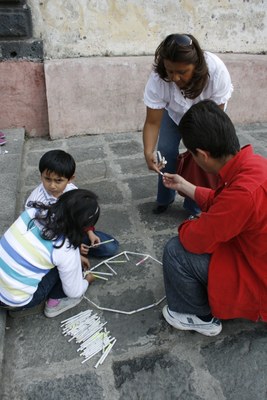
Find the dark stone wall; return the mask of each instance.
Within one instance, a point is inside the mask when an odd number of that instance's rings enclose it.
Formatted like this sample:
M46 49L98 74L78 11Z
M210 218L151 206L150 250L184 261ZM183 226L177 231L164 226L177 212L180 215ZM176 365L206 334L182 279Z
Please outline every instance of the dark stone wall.
M43 60L43 44L42 40L34 39L32 36L32 18L31 11L27 4L26 0L0 0L0 60L16 59Z

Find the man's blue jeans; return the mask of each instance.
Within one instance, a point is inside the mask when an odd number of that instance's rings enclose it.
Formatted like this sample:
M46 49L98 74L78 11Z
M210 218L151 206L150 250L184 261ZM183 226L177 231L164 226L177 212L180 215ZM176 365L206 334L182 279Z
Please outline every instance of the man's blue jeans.
M179 146L181 138L178 128L177 124L170 118L168 112L165 110L161 124L158 143L158 149L167 161L166 167L161 172L168 172L174 174L177 170L177 157L179 153ZM170 203L174 200L176 192L174 190L166 188L163 184L161 176L159 174L158 185L157 201L159 205L166 205ZM193 214L197 214L201 211L197 204L191 199L186 197L184 201L184 208L188 210Z
M164 281L167 301L169 309L174 312L199 315L208 315L210 311L207 292L208 272L210 258L210 254L194 254L185 250L180 241L178 235L170 240L168 242L165 247L163 257L163 267Z

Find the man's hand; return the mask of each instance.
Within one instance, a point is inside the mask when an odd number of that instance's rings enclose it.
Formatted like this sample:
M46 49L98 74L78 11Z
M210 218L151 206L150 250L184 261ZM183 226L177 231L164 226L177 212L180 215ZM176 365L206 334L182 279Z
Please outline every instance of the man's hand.
M196 186L192 184L179 175L175 174L164 173L163 178L163 183L166 188L171 189L184 193L187 196L194 200L196 199L194 198L195 194Z
M163 185L169 189L178 190L176 191L181 190L181 185L187 182L187 181L179 175L175 174L173 174L165 173L163 177Z

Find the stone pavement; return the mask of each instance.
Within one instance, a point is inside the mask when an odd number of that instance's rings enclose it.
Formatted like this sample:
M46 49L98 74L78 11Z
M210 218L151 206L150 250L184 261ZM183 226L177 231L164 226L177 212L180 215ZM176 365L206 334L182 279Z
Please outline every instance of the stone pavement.
M2 400L89 400L138 400L262 400L267 398L266 374L267 370L267 324L241 320L224 321L222 333L218 337L209 338L199 334L175 330L166 323L161 314L164 301L156 307L131 315L127 315L97 310L84 299L78 306L53 319L47 319L42 314L13 319L0 313L1 344L0 355L4 357L1 384ZM3 206L1 213L1 234L7 226L6 211L11 207L14 215L16 192L15 174L19 179L20 186L17 191L16 214L22 209L26 196L39 182L38 163L42 154L49 149L61 148L73 155L77 163L76 184L80 187L91 189L98 194L101 207L101 214L97 228L112 234L120 241L122 251L147 253L161 261L163 247L167 240L177 234L177 227L188 215L182 208L182 198L178 197L175 203L165 214L156 217L150 212L153 207L157 176L147 170L143 157L141 133L110 134L93 136L75 137L63 140L29 139L24 142L22 169L19 176L18 171L21 147L19 143L13 158L13 131L6 147L11 153L0 155L1 175L1 198ZM129 263L114 266L118 274L107 282L97 280L88 290L86 295L100 306L129 311L154 303L164 295L161 266L155 262L147 261L136 267L141 256L131 256ZM103 364L96 369L97 356L82 365L77 351L78 345L62 335L60 325L62 320L89 308L94 310L106 323L111 335L116 337L117 342ZM267 157L267 124L255 124L250 126L237 126L241 144L253 143L256 151ZM98 261L94 259L90 261L94 266ZM13 167L14 157L18 163Z
M14 220L16 216L16 198L21 184L20 177L21 165L23 152L24 136L24 129L7 129L0 131L5 133L7 141L7 144L0 147L0 199L3 206L0 209L0 237ZM4 354L4 343L6 319L6 313L0 310L0 382L1 382L2 362ZM1 394L1 383L0 384L0 396Z

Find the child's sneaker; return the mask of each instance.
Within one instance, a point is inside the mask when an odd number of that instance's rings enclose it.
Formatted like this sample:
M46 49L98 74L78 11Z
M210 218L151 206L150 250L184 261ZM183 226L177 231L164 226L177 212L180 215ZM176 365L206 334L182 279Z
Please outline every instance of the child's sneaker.
M213 336L218 335L222 329L222 325L219 319L213 317L210 322L206 322L202 320L195 315L189 314L178 313L170 310L166 304L162 311L164 317L166 321L176 329L185 330L192 330L207 336Z
M67 310L72 308L79 304L81 301L83 297L77 298L71 298L65 297L67 298L57 299L48 299L45 305L44 314L46 317L51 318L59 315Z

